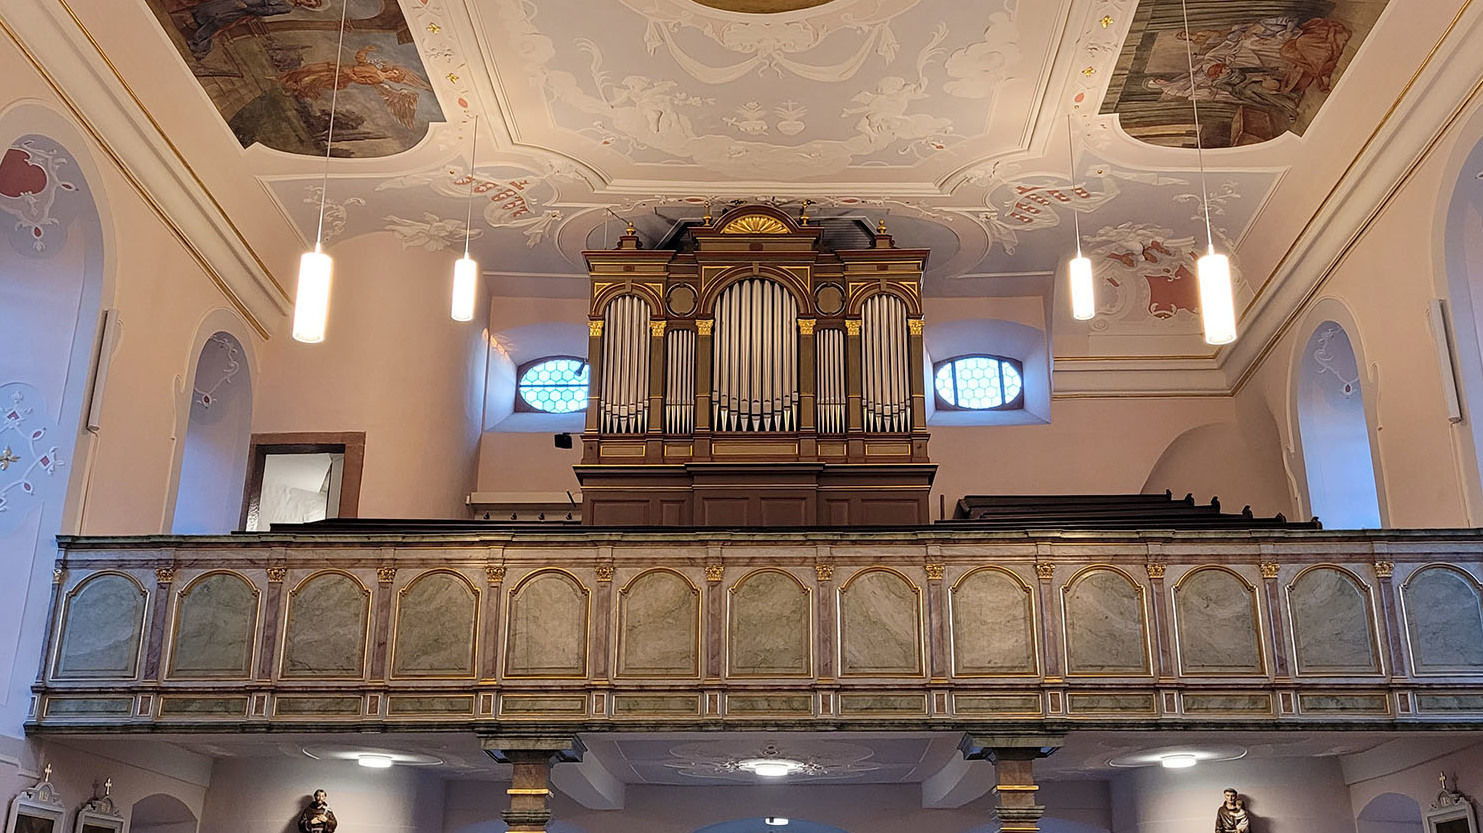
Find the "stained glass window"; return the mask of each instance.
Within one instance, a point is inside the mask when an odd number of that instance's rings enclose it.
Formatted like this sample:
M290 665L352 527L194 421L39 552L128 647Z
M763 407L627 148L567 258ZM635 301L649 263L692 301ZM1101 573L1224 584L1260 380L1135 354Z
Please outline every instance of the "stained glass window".
M584 361L574 358L553 358L540 361L528 366L520 376L518 388L522 400L532 409L552 413L569 413L584 410L587 403L589 380L589 365Z
M1023 407L1022 393L1023 383L1019 364L1007 358L980 355L960 357L939 363L935 371L935 387L939 400L939 407L970 410L1011 409Z

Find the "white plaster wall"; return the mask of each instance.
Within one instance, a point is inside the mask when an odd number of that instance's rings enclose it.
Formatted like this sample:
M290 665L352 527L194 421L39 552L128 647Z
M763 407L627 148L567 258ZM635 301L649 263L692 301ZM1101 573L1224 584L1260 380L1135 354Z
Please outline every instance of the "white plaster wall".
M289 833L296 830L297 817L316 789L325 789L341 830L350 833L434 833L443 829L444 783L434 771L402 766L381 770L361 767L352 761L317 761L305 757L289 758L281 756L270 758L234 758L217 760L212 772L212 789L207 793L199 833Z
M1362 754L1346 756L1342 762L1354 815L1359 818L1372 801L1387 794L1399 794L1414 800L1424 813L1435 800L1440 789L1438 774L1446 772L1450 786L1477 800L1483 799L1483 735L1476 733L1452 733L1444 737L1402 737ZM1359 833L1416 833L1415 828L1383 831L1372 822L1361 824Z
M1203 763L1191 769L1174 770L1148 766L1126 771L1112 779L1113 829L1117 833L1189 833L1213 829L1215 816L1226 787L1236 787L1247 801L1247 809L1254 817L1253 830L1263 833L1356 833L1353 816L1339 761L1334 757L1250 759L1216 763Z

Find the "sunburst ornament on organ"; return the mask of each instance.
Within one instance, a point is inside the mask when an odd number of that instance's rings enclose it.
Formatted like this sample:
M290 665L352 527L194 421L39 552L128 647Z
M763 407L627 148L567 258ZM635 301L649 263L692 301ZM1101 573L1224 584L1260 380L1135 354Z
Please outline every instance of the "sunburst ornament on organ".
M720 230L722 234L784 234L788 232L786 225L778 219L765 215L745 215L730 222Z

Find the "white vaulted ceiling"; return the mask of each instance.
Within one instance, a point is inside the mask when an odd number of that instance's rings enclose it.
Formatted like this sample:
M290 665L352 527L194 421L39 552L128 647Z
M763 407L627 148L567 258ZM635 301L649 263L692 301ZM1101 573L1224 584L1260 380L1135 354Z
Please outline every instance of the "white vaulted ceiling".
M335 142L325 230L332 246L369 234L392 234L404 249L455 252L462 245L472 129L480 125L472 247L496 289L558 298L581 293L584 249L610 245L628 218L652 246L679 224L736 200L771 200L816 218L885 219L898 245L933 249L924 291L935 298L1044 293L1073 249L1072 219L1098 271L1100 315L1090 324L1072 321L1058 299L1049 324L1055 357L1105 369L1220 368L1222 358L1202 341L1190 274L1205 246L1197 155L1182 114L1190 98L1160 98L1144 72L1174 77L1166 0L403 0L349 0L353 37L383 38L356 60L400 81L351 87L340 102L360 119ZM1324 77L1264 77L1249 65L1277 61L1279 37L1230 23L1242 13L1269 22L1282 0L1262 0L1245 12L1208 0L1190 5L1212 119L1241 77L1251 100L1266 100L1296 83L1290 128L1217 125L1205 156L1216 246L1233 254L1245 331L1266 339L1292 307L1263 312L1287 285L1321 279L1312 269L1293 277L1295 254L1350 180L1377 199L1394 179L1361 176L1416 94L1416 80L1456 52L1447 40L1462 0L1386 6L1385 0L1335 0L1329 15L1344 31ZM70 0L75 20L190 166L226 206L273 203L305 242L314 239L323 160L306 151L327 101L284 79L333 52L335 0L222 30L205 58L188 49L192 3L180 0L92 3ZM273 138L272 119L243 105L248 80L266 90L289 83L301 118L300 152ZM291 263L281 237L245 234L272 265ZM1415 143L1389 157L1399 171L1423 149ZM263 40L270 69L251 62L251 38ZM1076 147L1074 183L1067 146Z

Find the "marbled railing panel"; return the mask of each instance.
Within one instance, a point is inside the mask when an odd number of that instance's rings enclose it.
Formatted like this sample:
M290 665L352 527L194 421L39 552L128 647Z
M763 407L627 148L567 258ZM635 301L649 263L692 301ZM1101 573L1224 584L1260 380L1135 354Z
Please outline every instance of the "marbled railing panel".
M478 591L463 574L445 570L432 570L419 575L398 591L392 654L392 674L399 677L471 677L474 673Z
M986 676L1036 673L1032 589L1013 572L986 566L967 573L955 582L950 592L953 668L954 674L960 676Z
M568 572L550 569L536 571L525 578L510 592L505 673L509 677L586 677L588 665L589 607L590 590Z
M176 601L175 626L170 665L170 676L178 678L246 678L250 673L259 616L260 591L243 576L233 572L217 571L202 574L179 592Z
M329 571L311 575L292 590L288 597L281 676L288 678L361 678L365 671L370 590L347 572Z
M1402 586L1402 597L1415 672L1420 674L1468 671L1483 668L1483 600L1480 596L1480 587L1470 575L1452 566L1438 565L1425 567L1412 574Z
M1262 674L1264 670L1256 588L1236 572L1220 567L1202 567L1185 574L1173 589L1180 670L1187 674Z
M918 676L924 674L922 650L922 604L920 588L895 570L874 567L857 573L839 589L841 676Z
M621 676L666 678L699 676L700 606L700 589L678 572L661 567L640 573L623 586L619 593L619 625L617 673Z
M1149 673L1148 631L1144 606L1144 587L1114 567L1089 567L1074 576L1062 590L1062 612L1065 628L1067 673L1097 675L1143 675Z
M811 590L790 573L775 569L762 569L747 574L731 587L729 592L728 661L729 674L738 677L806 677L812 674L811 651L812 617Z
M1301 572L1288 588L1288 602L1293 628L1295 658L1299 673L1332 674L1381 673L1380 657L1376 643L1374 613L1369 588L1349 571L1336 567L1318 565Z
M54 675L59 679L118 678L131 679L137 675L147 596L145 589L132 577L122 573L106 572L89 577L66 595Z

